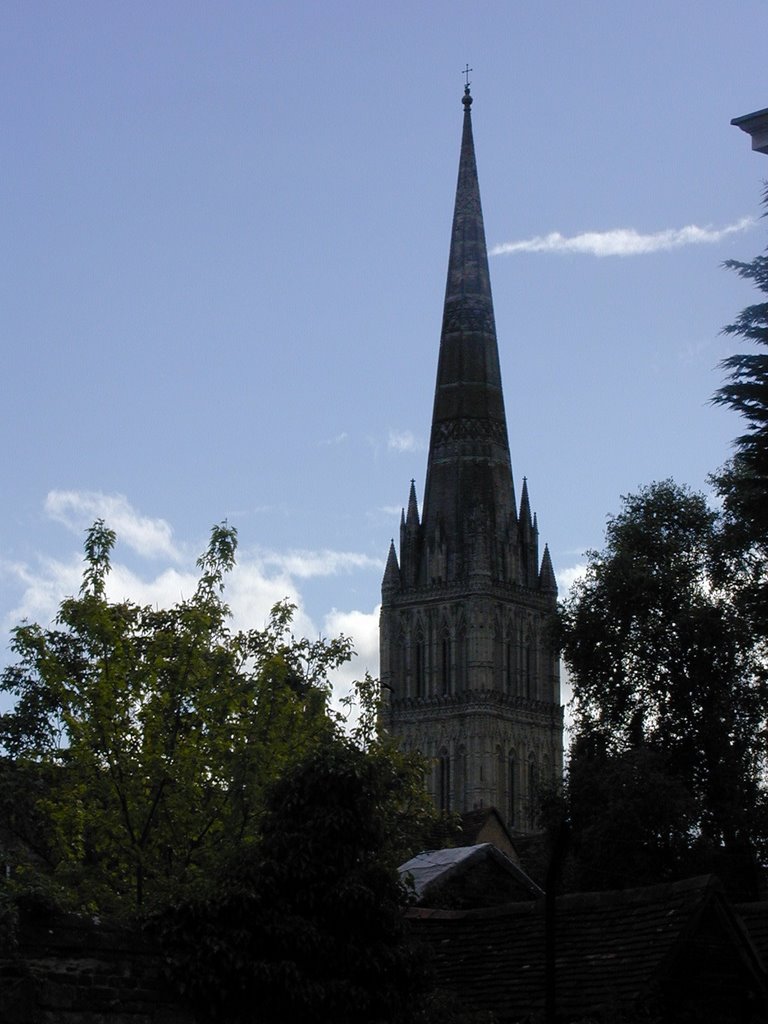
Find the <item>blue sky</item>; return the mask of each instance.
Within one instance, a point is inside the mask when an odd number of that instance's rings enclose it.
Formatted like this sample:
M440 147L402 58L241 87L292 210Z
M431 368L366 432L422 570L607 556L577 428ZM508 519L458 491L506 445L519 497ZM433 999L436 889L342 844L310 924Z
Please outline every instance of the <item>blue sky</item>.
M6 659L11 626L25 616L48 624L61 596L78 588L83 529L100 515L118 530L112 596L162 603L191 593L194 565L212 524L226 518L240 531L240 562L229 593L238 624L262 625L271 602L288 595L299 604L298 627L312 634L345 631L358 641L355 673L377 669L376 630L381 571L412 476L423 486L461 125L462 66L471 64L475 135L515 478L525 476L561 582L570 579L588 547L600 547L606 515L617 510L620 495L667 475L698 488L727 457L739 420L707 403L721 378L717 365L734 344L718 332L753 297L748 286L719 267L724 258L752 259L767 243L758 199L768 166L729 119L768 105L765 66L768 8L764 1L463 3L257 2L5 2L0 6L0 192L5 243L0 278L4 502L0 526L0 658Z

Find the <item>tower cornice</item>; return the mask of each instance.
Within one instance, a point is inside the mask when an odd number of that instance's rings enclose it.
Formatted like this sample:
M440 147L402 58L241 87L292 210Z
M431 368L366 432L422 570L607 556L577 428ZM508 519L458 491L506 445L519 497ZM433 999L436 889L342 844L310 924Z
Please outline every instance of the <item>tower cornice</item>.
M465 582L456 581L449 583L439 583L404 589L388 594L385 603L390 607L400 607L437 605L474 599L508 602L513 602L518 605L524 605L543 611L554 611L557 597L548 590L544 591L519 584L496 581L487 582L471 587Z

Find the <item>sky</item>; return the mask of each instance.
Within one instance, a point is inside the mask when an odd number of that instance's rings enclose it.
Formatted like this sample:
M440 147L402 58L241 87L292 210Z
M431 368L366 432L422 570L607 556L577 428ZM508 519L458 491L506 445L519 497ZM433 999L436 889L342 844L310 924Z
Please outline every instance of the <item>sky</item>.
M768 106L765 66L766 0L698 0L486 2L206 2L5 0L0 6L0 140L2 416L0 551L0 664L9 662L11 629L23 619L51 624L60 598L79 589L84 529L100 516L118 532L109 595L159 605L190 596L210 527L225 519L239 531L239 560L227 591L236 626L263 626L272 603L288 596L297 606L298 633L353 636L359 654L338 685L378 667L377 637L381 574L412 477L423 490L462 118L463 67L472 67L473 119L514 474L527 484L564 596L588 549L602 547L605 517L619 510L620 496L667 476L700 490L729 454L740 424L736 415L708 404L723 375L717 364L739 344L719 332L754 295L722 262L751 259L767 246L759 199L768 164L730 119Z

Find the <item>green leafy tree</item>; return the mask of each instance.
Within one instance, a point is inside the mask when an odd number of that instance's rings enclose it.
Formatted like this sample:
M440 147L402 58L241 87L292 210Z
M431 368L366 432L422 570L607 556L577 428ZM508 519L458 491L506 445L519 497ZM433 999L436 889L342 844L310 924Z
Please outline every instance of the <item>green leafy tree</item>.
M243 849L220 876L216 898L192 901L172 910L157 923L162 943L172 961L177 982L203 1017L233 1024L307 1019L319 1023L425 1021L431 988L425 965L408 944L403 911L411 899L395 868L413 848L402 848L403 824L414 799L426 806L422 772L416 762L391 746L377 743L365 751L349 737L340 734L314 749L275 783L269 795L258 844Z
M682 778L671 772L666 754L644 745L609 754L597 736L581 734L572 746L566 788L566 803L572 837L570 858L567 863L566 888L577 891L603 890L651 884L698 873L691 847L697 824L697 805L692 793Z
M19 626L12 641L19 660L3 674L4 687L17 699L14 709L0 719L0 740L9 756L0 762L0 849L19 861L26 854L28 881L21 906L51 907L51 895L64 894L67 905L102 911L143 911L141 919L155 936L196 1014L224 1022L281 1020L415 1022L455 1019L432 989L425 966L409 946L402 912L410 897L396 870L434 826L435 813L425 791L423 762L403 753L377 732L380 688L368 675L357 684L344 714L331 710L328 673L351 656L349 640L299 640L291 634L292 606L277 604L265 629L233 632L223 594L226 573L234 566L236 535L227 525L214 527L193 597L165 611L106 600L106 588L114 534L98 521L87 534L81 594L62 603L54 628ZM0 906L0 925L12 936L16 905Z
M752 634L727 594L713 584L711 555L718 543L717 517L702 496L665 480L624 498L622 512L608 520L605 550L590 553L586 575L573 589L561 612L561 644L573 681L576 739L569 790L583 837L602 815L611 815L611 824L660 857L667 850L666 866L657 868L661 875L680 872L684 866L718 866L722 873L744 876L764 836L762 779L765 766L765 725L768 712L768 692L755 655ZM639 808L631 780L611 790L609 805L593 799L595 772L636 781L638 786L653 787L654 798ZM671 801L680 808L680 829L671 829L666 811Z
M352 655L348 639L307 641L291 635L292 605L277 604L264 630L233 631L223 593L225 578L235 563L236 531L225 524L213 528L209 547L198 563L200 576L194 596L166 610L107 600L106 587L115 535L99 520L87 533L82 587L78 596L64 600L52 630L28 623L14 630L12 647L19 660L2 674L2 688L16 699L14 709L0 718L0 742L19 769L36 770L46 785L35 806L46 835L44 860L76 905L108 909L167 900L213 874L215 865L238 845L254 839L267 788L288 765L332 733L339 723L330 709L328 674Z

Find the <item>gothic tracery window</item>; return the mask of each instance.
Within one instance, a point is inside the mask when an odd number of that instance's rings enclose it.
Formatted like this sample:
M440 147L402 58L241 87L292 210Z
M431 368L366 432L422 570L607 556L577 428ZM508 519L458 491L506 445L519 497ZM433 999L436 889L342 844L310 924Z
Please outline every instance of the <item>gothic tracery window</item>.
M465 746L460 746L457 751L455 762L454 801L454 807L459 811L466 810L468 806L467 797L467 760Z
M528 791L527 795L528 809L528 824L531 829L535 828L538 811L538 802L539 788L538 771L535 756L531 752L528 762Z
M504 641L503 640L503 631L500 619L496 615L494 624L493 643L493 681L492 685L494 689L503 690L503 671L504 667L503 654Z
M414 651L414 682L415 694L417 698L422 698L426 696L426 652L423 632L420 628L416 636Z
M524 667L523 671L525 690L525 696L530 699L533 695L533 656L531 636L529 631L526 637L524 651Z
M514 654L515 654L514 631L514 624L510 620L507 624L505 640L505 649L504 653L505 661L505 686L506 692L510 694L514 693L515 677Z
M457 629L456 633L455 650L455 666L454 673L455 677L454 692L460 692L466 688L467 658L466 626L462 622Z
M507 808L508 822L509 826L514 826L516 822L517 782L517 767L515 753L511 751L508 758L507 767Z
M447 627L445 627L442 635L441 644L441 691L443 695L448 695L451 691L451 674L452 670L451 647L451 639Z
M450 759L447 750L442 750L438 760L438 807L442 813L448 813L451 808L451 801L450 786L451 782Z

